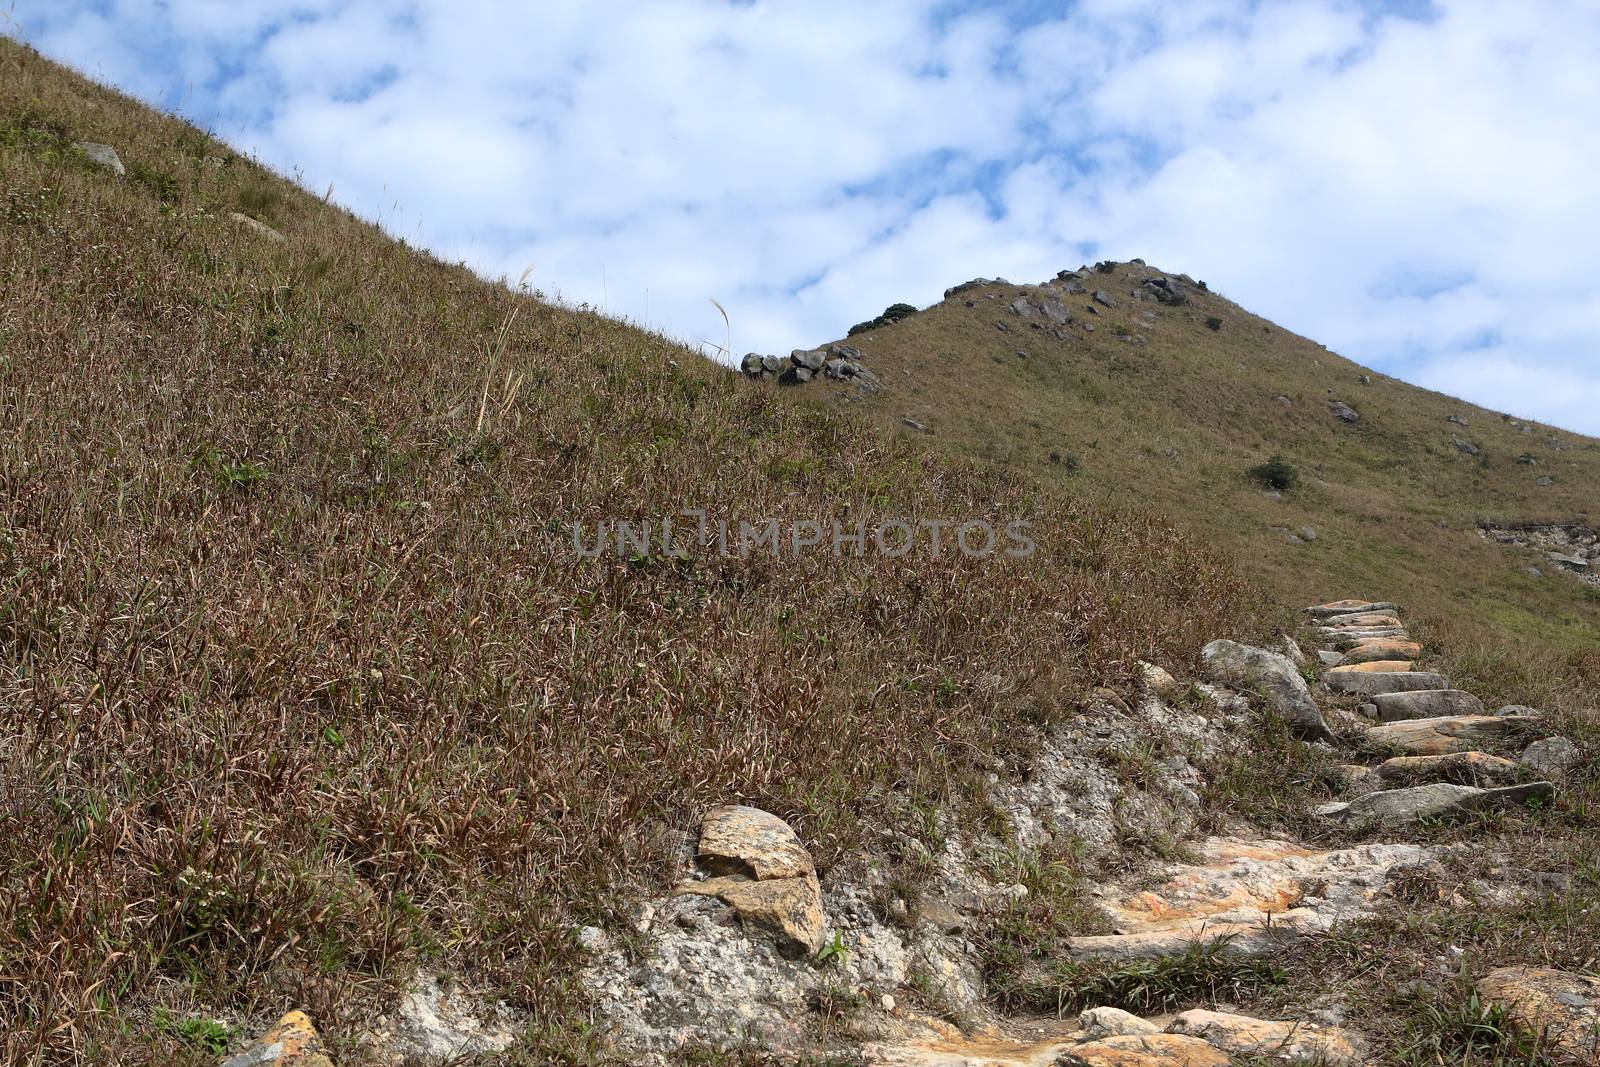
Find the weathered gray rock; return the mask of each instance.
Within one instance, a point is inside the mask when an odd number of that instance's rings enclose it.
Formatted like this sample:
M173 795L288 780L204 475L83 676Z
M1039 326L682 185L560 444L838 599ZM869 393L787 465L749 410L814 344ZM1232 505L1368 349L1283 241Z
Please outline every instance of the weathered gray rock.
M1112 1007L1096 1007L1080 1013L1078 1023L1085 1040L1094 1041L1113 1036L1161 1033L1161 1027L1123 1010Z
M1340 671L1336 668L1322 675L1322 683L1329 691L1372 696L1383 694L1428 689L1444 689L1450 687L1447 679L1437 673L1409 671L1401 672L1378 672Z
M248 215L236 211L230 213L230 219L249 230L273 243L284 243L286 239L284 235L270 226Z
M762 366L763 375L775 375L781 372L784 366L785 361L780 357L774 354L769 354L761 356Z
M1296 665L1283 655L1228 640L1217 640L1205 646L1201 656L1211 680L1242 690L1259 692L1278 713L1284 717L1301 736L1314 740L1329 740L1333 736Z
M790 355L790 361L795 367L814 372L821 370L827 358L827 354L821 349L809 350L797 350L792 351Z
M1116 302L1111 296L1102 290L1096 290L1093 294L1093 300L1097 303L1108 308L1112 308L1116 307Z
M126 169L116 150L111 145L89 142L79 142L74 145L75 149L92 163L122 178L126 173Z
M1341 652L1329 650L1319 650L1316 655L1323 666L1332 666L1338 664L1342 658L1343 654Z
M1517 759L1521 764L1548 778L1560 779L1579 761L1580 753L1576 745L1569 739L1559 736L1553 736L1530 743Z
M1481 453L1481 449L1473 443L1458 437L1452 437L1452 442L1457 450L1465 455L1476 456Z
M1493 713L1497 717L1517 716L1533 718L1540 718L1543 714L1542 710L1522 705L1505 705L1496 709Z
M1384 722L1454 716L1480 716L1485 714L1484 706L1476 696L1463 690L1437 689L1377 694L1371 698L1377 709L1377 717Z
M759 376L764 370L763 357L760 353L750 352L743 357L740 366L741 373L752 376Z
M1318 812L1353 828L1361 829L1374 826L1397 827L1424 819L1454 817L1498 806L1548 800L1554 797L1555 787L1550 781L1488 789L1440 782L1406 788L1368 793L1348 802L1326 805Z
M1340 401L1331 401L1330 406L1330 411L1337 419L1352 424L1359 421L1360 415L1355 409Z

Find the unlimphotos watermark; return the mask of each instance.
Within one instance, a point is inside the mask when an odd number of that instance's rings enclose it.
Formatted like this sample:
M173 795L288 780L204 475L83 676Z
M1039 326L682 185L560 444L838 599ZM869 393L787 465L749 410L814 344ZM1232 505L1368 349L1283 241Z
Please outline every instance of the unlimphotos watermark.
M875 554L893 558L903 557L920 548L934 555L950 553L972 558L1006 557L1026 558L1036 550L1028 520L1015 520L999 526L984 519L887 519L869 523L865 518L852 524L838 521L806 520L761 522L712 520L704 510L684 509L674 518L604 521L592 530L579 523L571 524L574 551L580 558L593 559L609 553L629 559L658 555L682 559L692 555L691 544L725 558L744 558L761 553L775 556L823 551L842 557Z

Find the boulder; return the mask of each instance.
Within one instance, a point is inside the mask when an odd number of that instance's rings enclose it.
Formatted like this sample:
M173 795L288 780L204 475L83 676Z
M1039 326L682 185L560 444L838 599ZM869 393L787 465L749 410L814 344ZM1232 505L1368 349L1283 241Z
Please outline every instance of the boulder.
M1503 1008L1515 1026L1528 1036L1548 1042L1574 1064L1592 1064L1600 1061L1600 979L1544 967L1512 966L1493 970L1477 982L1477 992L1486 1003Z
M793 350L790 355L790 361L794 366L814 373L821 370L828 357L824 350Z
M1280 654L1226 640L1210 642L1201 652L1207 675L1214 681L1242 690L1259 692L1275 711L1282 715L1301 736L1314 740L1327 740L1333 737L1305 682L1294 663Z
M762 370L764 375L775 375L782 371L785 361L780 357L774 354L762 355Z
M1110 308L1116 307L1116 302L1111 296L1102 290L1096 290L1093 294L1092 299L1097 303L1105 307Z
M743 358L740 365L741 373L752 376L759 376L763 370L763 358L761 354L752 352L746 354Z
M1355 829L1363 829L1374 826L1397 827L1424 819L1454 817L1499 806L1548 800L1554 797L1555 787L1549 781L1487 789L1451 783L1437 782L1424 785L1368 793L1351 801L1323 806L1318 812Z
M1341 401L1330 401L1330 411L1338 420L1353 424L1360 420L1360 414L1354 409Z
M332 1061L323 1047L320 1037L304 1012L296 1010L284 1015L276 1025L254 1043L238 1054L224 1060L219 1067L333 1067Z
M1376 745L1400 750L1408 754L1427 755L1469 751L1484 745L1506 740L1538 724L1540 720L1517 716L1453 716L1399 721L1367 728L1367 737Z
M1344 655L1341 652L1328 650L1321 650L1317 652L1317 657L1323 666L1333 666L1339 664Z
M126 174L126 169L116 150L111 145L89 142L78 142L73 147L83 156L96 166L109 171L119 178Z
M1508 759L1473 750L1432 755L1390 757L1375 769L1376 776L1384 785L1392 787L1435 782L1448 782L1483 787L1515 784L1522 776L1517 763Z
M1297 667L1303 665L1309 661L1297 641L1291 636L1283 633L1280 637L1280 647L1284 655L1288 657Z
M1195 1009L1180 1013L1167 1027L1167 1032L1197 1037L1232 1056L1273 1063L1311 1067L1359 1067L1364 1061L1354 1036L1341 1029L1300 1022L1270 1021L1217 1011Z
M1373 696L1378 718L1385 722L1455 716L1480 716L1485 714L1484 706L1476 696L1466 691L1453 689L1434 689L1378 694Z
M1578 747L1566 737L1552 736L1532 743L1526 747L1518 758L1518 762L1545 777L1555 779L1563 778L1580 757Z
M1381 694L1428 689L1442 689L1450 687L1448 681L1440 674L1429 672L1387 672L1359 671L1347 668L1334 668L1322 675L1322 683L1329 691L1373 696Z

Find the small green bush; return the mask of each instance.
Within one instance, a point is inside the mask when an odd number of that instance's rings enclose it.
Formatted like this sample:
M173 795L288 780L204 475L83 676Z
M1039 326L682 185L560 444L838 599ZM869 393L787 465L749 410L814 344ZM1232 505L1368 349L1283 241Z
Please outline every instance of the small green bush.
M1265 462L1249 469L1248 474L1255 479L1271 489L1283 492L1291 491L1298 482L1298 470L1280 455L1275 455Z

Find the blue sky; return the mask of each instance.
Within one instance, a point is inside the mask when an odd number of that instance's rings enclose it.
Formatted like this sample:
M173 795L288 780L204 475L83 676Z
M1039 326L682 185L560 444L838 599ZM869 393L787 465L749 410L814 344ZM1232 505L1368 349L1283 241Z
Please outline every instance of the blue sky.
M730 310L735 351L782 351L831 339L893 302L933 303L947 286L980 274L1034 282L1093 258L1135 258L1201 278L1242 304L1380 370L1502 410L1600 434L1600 77L1600 5L1588 0L1532 0L1512 8L1485 0L1201 0L961 3L888 0L549 2L470 0L16 0L9 30L53 57L185 116L409 240L496 277L533 269L530 284L691 341L724 337L712 297Z

